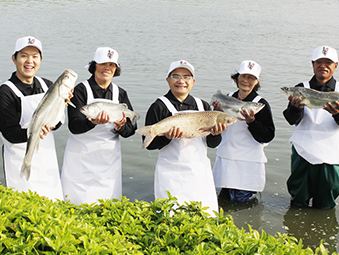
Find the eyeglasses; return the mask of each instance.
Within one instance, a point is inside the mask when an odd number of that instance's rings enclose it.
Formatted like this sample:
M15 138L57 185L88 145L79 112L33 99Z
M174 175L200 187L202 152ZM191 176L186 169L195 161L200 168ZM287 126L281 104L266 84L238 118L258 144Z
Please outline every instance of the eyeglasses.
M171 75L170 78L171 78L178 81L181 79L183 79L185 81L191 81L189 80L193 79L193 77L189 75L186 75L182 76L175 74Z

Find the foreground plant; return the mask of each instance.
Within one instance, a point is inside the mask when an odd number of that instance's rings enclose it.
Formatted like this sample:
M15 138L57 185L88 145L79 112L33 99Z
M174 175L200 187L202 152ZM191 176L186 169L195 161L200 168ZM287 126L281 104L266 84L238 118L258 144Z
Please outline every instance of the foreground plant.
M198 202L178 206L175 198L159 199L151 203L140 201L131 202L123 196L120 200L99 200L100 204L83 204L78 206L62 201L54 202L32 193L18 193L0 185L0 254L7 254L196 254L309 254L315 253L309 248L304 249L302 242L286 234L278 234L274 237L264 232L259 232L250 228L248 232L243 229L238 229L233 223L231 216L224 216L223 211L215 217L209 217ZM315 254L328 254L324 247L322 244L316 249Z

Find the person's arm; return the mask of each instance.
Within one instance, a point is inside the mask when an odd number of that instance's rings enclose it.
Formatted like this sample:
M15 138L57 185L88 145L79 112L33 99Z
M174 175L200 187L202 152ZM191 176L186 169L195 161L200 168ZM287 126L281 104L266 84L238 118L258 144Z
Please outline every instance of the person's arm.
M216 135L211 134L206 137L207 146L210 148L214 148L217 147L220 143L222 139L221 136L221 134L217 135ZM203 104L205 111L209 111L211 110L210 106L207 102L203 101Z
M171 116L171 114L166 107L159 99L151 105L147 112L145 122L145 126L152 125L158 122L167 117ZM166 136L156 136L147 148L149 150L161 149L162 148L171 142L171 139L166 138ZM145 137L143 135L142 139L144 140Z
M298 104L295 103L298 102L297 98L289 97L290 102L288 104L287 108L283 111L283 115L287 121L290 125L298 125L301 120L303 116L303 107ZM295 87L303 87L303 85L304 84L300 83Z
M21 101L7 85L2 85L0 88L0 127L2 134L6 140L12 143L22 143L27 142L27 129L21 127L20 123L21 115Z
M68 126L71 133L76 134L81 134L86 132L94 128L96 125L89 121L85 115L80 112L81 107L87 104L87 92L85 86L81 83L76 86L74 90L73 97L71 101L76 107L76 108L69 106L67 107L68 113Z
M274 139L275 133L275 128L274 124L271 110L270 106L266 100L262 98L259 102L265 104L265 107L255 115L255 120L252 122L248 124L248 128L253 137L257 142L262 143L267 143Z
M134 135L135 131L137 129L137 125L136 121L134 126L129 118L127 118L126 123L118 130L116 132L123 137L126 138L130 136ZM133 111L133 108L131 104L126 91L120 88L119 89L119 102L127 104L128 108L128 109Z

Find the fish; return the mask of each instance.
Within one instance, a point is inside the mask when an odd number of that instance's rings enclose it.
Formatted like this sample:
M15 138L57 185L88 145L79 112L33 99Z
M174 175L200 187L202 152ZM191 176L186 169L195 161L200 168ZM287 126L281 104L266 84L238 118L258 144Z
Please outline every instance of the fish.
M330 102L334 105L336 101L339 101L339 93L335 92L323 92L308 88L302 87L281 87L282 91L286 93L287 96L293 95L294 97L298 97L302 98L301 102L299 103L304 104L305 104L306 107L310 109L320 109L324 108L324 106Z
M80 112L86 116L90 118L95 119L102 110L105 110L109 116L109 121L110 123L121 120L123 117L123 112L125 113L126 117L130 119L133 125L135 125L137 120L141 117L140 116L139 114L129 109L128 108L127 104L123 103L119 104L115 103L111 100L106 99L102 99L81 107Z
M59 122L64 123L65 117L65 110L66 104L76 107L69 101L69 94L74 87L76 79L78 75L73 71L69 69L65 69L65 70L49 88L38 105L32 116L27 129L27 137L28 137L25 154L20 172L20 176L21 178L25 177L27 181L29 180L31 171L31 162L34 154L39 148L40 138L40 134L44 132L42 132L42 127L45 127L47 125L50 127L56 126Z
M212 96L212 102L216 100L220 103L220 108L226 113L238 118L244 118L244 117L241 113L242 110L246 110L250 113L252 109L255 115L257 113L265 107L265 104L248 101L242 101L231 96L224 94L219 90L218 89L217 93Z
M236 122L238 120L233 116L220 111L189 111L185 112L180 112L177 114L166 118L152 125L145 126L140 128L136 130L137 133L145 136L145 139L142 148L147 148L156 136L164 135L173 127L179 127L183 134L183 138L188 139L202 137L209 135L212 127L219 123L223 123L228 126Z

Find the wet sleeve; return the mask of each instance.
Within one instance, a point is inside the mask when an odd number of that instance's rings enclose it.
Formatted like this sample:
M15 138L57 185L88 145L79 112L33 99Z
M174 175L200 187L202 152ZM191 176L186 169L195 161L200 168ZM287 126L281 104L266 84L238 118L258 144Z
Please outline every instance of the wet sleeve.
M264 103L265 107L255 115L255 119L252 123L248 124L248 128L253 137L257 142L262 143L267 143L273 140L273 139L275 135L275 126L273 120L273 118L270 106L266 100L262 99L258 102Z
M20 143L27 142L27 129L21 127L20 123L21 115L21 103L20 98L17 97L8 86L4 85L0 87L0 128L3 135L9 142L14 143Z
M122 126L120 130L116 131L118 134L125 138L126 138L135 134L135 130L137 129L137 122L134 123L134 126L129 118L128 119L127 117L127 121L124 126ZM127 104L128 108L128 109L133 111L133 108L128 97L127 92L120 88L119 89L119 102Z
M207 146L210 148L214 148L217 147L220 143L222 139L221 137L221 133L220 135L217 135L215 136L211 134L206 137ZM211 110L210 106L207 102L203 101L203 103L205 111L209 111Z
M68 113L68 126L71 133L76 134L81 134L86 132L94 128L96 125L92 123L88 120L86 116L81 113L80 110L81 107L87 104L87 92L83 84L82 83L78 85L77 85L74 90L73 97L71 101L76 107L76 108L69 106L67 107Z

